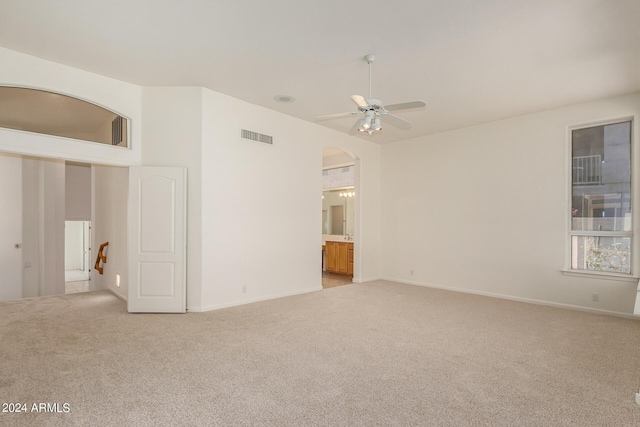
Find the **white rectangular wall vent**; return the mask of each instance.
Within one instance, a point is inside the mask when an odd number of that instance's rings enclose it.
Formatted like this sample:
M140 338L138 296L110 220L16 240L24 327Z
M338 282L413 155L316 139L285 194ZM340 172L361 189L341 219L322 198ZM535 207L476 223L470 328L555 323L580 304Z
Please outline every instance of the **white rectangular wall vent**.
M268 135L262 134L255 132L250 131L243 129L241 129L241 136L242 138L260 142L268 144L273 145L273 137Z

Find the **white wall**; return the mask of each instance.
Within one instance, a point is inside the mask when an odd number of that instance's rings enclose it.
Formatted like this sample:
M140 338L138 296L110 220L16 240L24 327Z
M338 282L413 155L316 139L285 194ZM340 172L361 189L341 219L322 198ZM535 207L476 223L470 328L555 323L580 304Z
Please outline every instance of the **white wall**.
M83 270L84 258L83 250L84 246L84 223L81 221L65 221L65 270Z
M369 279L379 277L379 182L380 154L379 146L353 138L201 88L169 87L143 88L144 147L141 163L147 166L180 166L188 169L188 237L187 308L192 312L318 289L321 283L319 263L321 200L322 149L326 146L342 146L363 156L369 197L363 223L372 226L365 238L369 245L360 252L366 256L358 263ZM278 138L273 147L239 138L241 128L272 134Z
M320 243L322 149L328 147L343 148L356 157L357 183L362 184L361 198L356 207L357 222L355 244L355 280L364 281L380 278L380 146L363 139L351 137L331 130L200 88L144 88L5 49L0 47L0 84L40 88L81 98L115 111L131 120L131 150L0 128L0 151L98 164L123 165L171 165L188 167L188 309L199 310L220 307L320 288ZM101 180L94 188L93 216L108 224L108 213L117 216L122 213L109 211L126 205L111 205L105 201L111 198L127 200L120 188L123 173L108 169L93 172ZM114 269L125 275L126 257L115 256L111 244L105 276L98 277L94 285L112 287ZM278 144L269 150L238 137L241 127L278 136ZM123 239L113 224L103 231L94 223L94 249L99 240ZM40 287L47 279L48 260L40 259ZM264 203L266 188L272 189L271 203ZM241 202L234 187L245 192ZM99 188L108 196L102 197L94 193ZM126 297L127 291L121 287L117 292ZM292 194L299 198L295 204ZM275 249L268 242L276 242Z
M139 164L142 150L141 137L141 87L134 85L6 49L0 47L0 85L19 86L47 90L83 99L116 112L131 120L131 149L123 148L115 148L109 145L85 142L62 138L0 128L0 151L97 163L123 165Z
M328 156L323 156L323 168L327 169L333 167L348 165L353 163L353 158L349 155L345 153L339 153Z
M22 249L14 246L22 243L22 214L23 210L22 203L22 159L18 156L0 155L0 204L1 208L0 219L0 301L18 299L22 297Z
M65 174L65 213L67 221L91 221L91 169L90 165L79 165L67 164Z
M92 169L93 181L93 194L92 243L92 272L91 279L93 289L108 289L126 300L128 296L128 292L127 223L128 169L123 167L103 166L93 165ZM93 265L98 254L99 246L105 242L109 242L107 253L107 262L103 266L103 275L93 269ZM116 273L121 275L120 288L116 287Z
M578 277L563 275L562 270L567 267L569 190L569 127L613 119L637 117L640 112L640 95L631 95L523 116L383 146L382 226L382 244L383 276L389 279L511 298L546 302L628 314L632 313L637 282L608 280L595 277ZM639 164L637 119L634 125L634 165ZM640 249L637 237L634 246L634 272L638 274ZM600 293L600 302L591 302L591 293ZM638 173L634 173L634 188L639 188ZM640 223L634 218L635 230L639 229ZM635 192L637 208L640 196Z
M355 255L359 279L379 277L379 190L380 152L379 146L205 89L203 93L202 194L202 257L203 261L201 309L209 309L264 299L321 289L321 229L322 151L324 147L344 147L361 160L360 177L363 190L362 227L356 238L362 243ZM274 145L269 145L240 138L241 128L274 136Z

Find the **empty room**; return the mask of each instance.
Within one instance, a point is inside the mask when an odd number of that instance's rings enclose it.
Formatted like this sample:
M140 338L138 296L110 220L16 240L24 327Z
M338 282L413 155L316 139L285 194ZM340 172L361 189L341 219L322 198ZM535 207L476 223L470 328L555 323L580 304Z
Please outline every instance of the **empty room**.
M640 49L640 2L623 0L346 1L82 1L0 1L0 344L0 426L114 425L419 426L640 426L640 240L634 236L640 225Z

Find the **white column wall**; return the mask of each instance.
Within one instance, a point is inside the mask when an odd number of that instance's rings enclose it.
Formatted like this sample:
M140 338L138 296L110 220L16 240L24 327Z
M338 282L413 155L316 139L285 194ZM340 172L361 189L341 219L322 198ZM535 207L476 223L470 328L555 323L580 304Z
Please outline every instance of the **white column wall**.
M40 219L42 238L40 248L41 252L40 257L42 269L40 279L40 295L56 295L65 293L64 259L65 245L64 227L65 215L65 162L56 160L40 160L40 167L41 191L40 195L42 202Z
M142 159L145 166L172 166L187 168L187 309L201 306L201 278L203 265L201 254L202 246L201 225L202 217L201 210L202 184L201 173L202 161L201 157L202 147L202 89L189 87L148 87L143 89L143 117L145 125L143 135L145 143Z
M23 290L23 297L27 298L39 296L42 292L41 287L43 278L42 265L42 258L44 254L41 248L44 243L44 238L42 228L44 224L41 219L43 214L42 207L43 200L41 196L43 180L41 179L42 171L42 161L34 158L22 158L22 186L23 214L22 241L23 245L22 250L23 276L22 282Z

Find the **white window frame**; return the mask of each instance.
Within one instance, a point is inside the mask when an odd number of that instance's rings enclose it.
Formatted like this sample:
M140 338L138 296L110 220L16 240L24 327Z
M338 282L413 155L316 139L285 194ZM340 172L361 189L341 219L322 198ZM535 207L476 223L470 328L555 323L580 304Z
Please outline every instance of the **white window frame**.
M637 121L633 115L600 121L573 125L567 127L567 173L566 187L567 193L567 206L565 210L567 231L566 236L566 246L565 267L562 271L565 275L581 277L595 277L612 280L633 282L637 283L640 278L637 274L639 265L638 258L640 249L638 240L635 235L635 231L639 224L636 218L638 210L638 196L635 188L640 188L638 177L640 173L640 167L636 168L640 160L639 156L640 150L636 150ZM572 231L572 217L571 213L572 207L573 183L573 154L572 143L573 131L593 127L610 125L624 122L631 122L630 149L631 176L630 185L631 204L632 210L631 231ZM605 271L582 270L572 269L572 236L586 236L629 237L631 241L630 273L621 273Z

